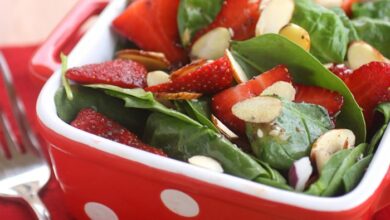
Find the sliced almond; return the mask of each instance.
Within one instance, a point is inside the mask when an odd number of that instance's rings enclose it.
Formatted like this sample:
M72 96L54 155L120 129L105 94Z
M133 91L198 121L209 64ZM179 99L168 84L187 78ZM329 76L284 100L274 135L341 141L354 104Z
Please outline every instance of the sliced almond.
M232 113L238 118L247 122L260 123L269 123L276 119L280 114L282 110L282 102L277 98L269 96L261 96L257 97L254 97L240 102L233 105L232 109Z
M316 3L324 7L328 8L341 7L343 3L346 0L315 0Z
M153 71L148 73L147 76L147 84L149 87L152 86L164 83L170 82L170 75L163 71L157 70L158 71Z
M320 172L325 164L330 159L332 155L339 151L343 149L348 149L353 147L355 143L355 135L351 130L347 129L333 129L328 131L322 135L313 143L310 155L311 159L316 162L318 172Z
M377 50L373 47L367 43L363 41L355 41L350 44L350 45L348 49L347 56L347 58L349 65L353 70L358 68L363 65L369 63L373 61L384 62L386 62L386 58Z
M233 71L233 76L236 82L239 83L247 82L249 80L247 76L241 67L238 63L234 58L230 51L227 48L225 52L225 53L227 57L230 64L231 68Z
M261 15L256 25L256 36L268 33L279 33L280 29L287 24L290 23L294 10L295 6L294 0L269 0L265 5L261 5L263 8Z
M222 134L228 139L230 140L239 138L238 135L237 135L232 131L216 117L213 115L211 115L211 120L213 123L217 128L220 132Z
M199 59L195 61L194 61L189 64L188 64L181 68L171 73L170 77L172 80L176 78L184 75L194 71L200 67L207 63L207 60L203 59Z
M161 93L157 93L153 94L155 95L157 99L170 100L189 100L196 99L202 96L202 94L200 93L184 92L170 93L162 92Z
M213 60L219 58L223 56L226 49L229 47L231 39L231 35L230 31L226 28L222 27L218 27L208 32L202 36L197 40L196 40L191 49L190 56L196 59L200 58L203 59L209 59Z
M311 50L310 49L310 43L311 45L310 37L309 33L303 28L295 24L291 23L290 23L286 25L279 31L279 34L285 37L291 41L295 43L300 46L307 51Z
M273 84L265 89L261 94L261 96L270 95L268 96L274 95L287 100L292 101L295 99L296 91L292 84L284 81L278 81Z
M126 50L121 50L116 53L116 57L120 59L129 59L138 62L142 64L150 71L165 69L169 69L170 63L167 59L163 53L148 51L139 50L133 49L124 49Z
M220 163L214 159L210 157L199 155L195 155L197 156L193 156L190 158L188 160L189 163L199 167L205 168L209 170L221 173L223 173L223 169Z

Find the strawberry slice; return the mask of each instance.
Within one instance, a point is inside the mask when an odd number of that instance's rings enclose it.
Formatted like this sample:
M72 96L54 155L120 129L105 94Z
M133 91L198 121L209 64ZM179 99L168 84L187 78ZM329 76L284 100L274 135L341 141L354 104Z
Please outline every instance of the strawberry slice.
M243 40L248 39L255 36L255 30L256 24L260 14L259 5L261 1L259 0L226 0L223 5L219 13L216 18L206 29L202 30L198 33L196 38L200 37L207 32L217 27L222 27L231 28L233 35L233 39L238 40Z
M328 69L333 73L338 76L338 77L344 81L351 75L353 71L348 67L344 64L332 64Z
M298 84L295 86L297 91L295 98L295 102L299 102L298 103L302 102L320 105L321 106L325 108L328 112L330 116L335 116L341 110L344 100L343 96L336 92L332 91L319 87L315 86L311 86L301 85Z
M210 63L201 66L192 71L173 78L171 82L161 84L145 88L146 91L150 91L154 93L163 92L190 92L203 93L210 94L215 93L231 86L233 79L233 71L227 57L222 57Z
M133 88L140 87L142 88L146 86L146 80L147 70L143 65L133 61L129 60L116 60L112 61L109 61L97 64L91 64L73 68L67 70L66 77L72 80L81 84L96 84L101 83L113 85L126 88Z
M125 128L101 114L90 108L86 108L81 110L76 117L71 123L71 125L77 128L82 130L113 141L133 147L156 154L163 156L168 156L160 149L158 149L145 144L134 134Z
M116 18L113 22L113 26L118 32L126 37L131 41L132 41L144 50L151 51L155 51L164 53L168 60L177 65L184 64L188 60L186 53L182 47L180 47L180 43L176 17L179 3L179 0L138 0L132 2L125 11Z
M345 82L354 96L357 102L363 110L368 127L370 128L371 126L374 114L374 109L378 104L382 102L386 102L390 101L390 64L386 63L378 62L372 62L362 66L354 71L348 78Z
M241 135L245 134L245 122L234 116L231 110L232 106L237 103L246 99L256 96L260 95L263 90L278 81L284 81L291 82L291 78L286 67L282 65L280 65L246 82L230 88L223 91L215 95L212 99L212 109L213 113L221 122L227 126L233 131Z

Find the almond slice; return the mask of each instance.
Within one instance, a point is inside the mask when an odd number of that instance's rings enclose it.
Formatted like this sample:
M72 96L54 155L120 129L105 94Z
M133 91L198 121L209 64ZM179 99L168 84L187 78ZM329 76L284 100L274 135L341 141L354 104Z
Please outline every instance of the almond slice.
M230 31L226 28L222 27L218 27L208 32L202 36L197 40L196 40L191 49L190 56L196 59L200 58L205 59L209 59L213 60L219 58L223 56L225 51L230 45L231 37Z
M353 147L355 143L355 135L351 130L347 129L332 129L323 134L313 143L310 155L311 159L316 162L318 172L321 172L322 168L331 157L335 153L343 149L348 149Z
M200 67L207 63L207 60L203 59L199 59L197 60L196 60L175 71L170 74L170 77L172 80L176 78L184 75L194 71Z
M200 93L184 92L170 93L163 92L159 93L155 93L154 95L155 95L157 99L170 100L190 100L199 98L199 97L203 95Z
M340 7L340 9L342 5L344 0L315 0L316 3L324 7L329 8Z
M363 41L355 41L350 44L350 45L348 49L347 56L347 58L349 65L353 70L358 68L363 65L369 63L373 61L383 62L387 62L386 58L377 50L373 47L367 43Z
M230 140L239 138L239 136L237 135L232 131L216 117L213 115L211 115L211 120L212 122L217 128L220 132L222 134L228 139Z
M275 120L280 114L282 110L282 102L277 98L269 96L259 96L255 97L236 103L232 108L232 113L238 118L247 122L260 123L269 123Z
M227 57L230 64L231 68L233 71L233 76L236 82L239 83L247 82L249 80L247 76L241 67L238 63L234 58L230 51L227 48L225 52L225 53Z
M188 162L193 165L200 167L205 168L209 170L221 173L223 173L223 169L220 163L214 159L210 157L199 155L195 155L197 156L192 156L192 157L188 159Z
M164 83L170 82L170 75L163 71L157 70L158 71L153 71L148 73L147 76L146 81L147 79L147 84L149 87L152 86Z
M310 40L310 36L308 32L303 28L295 24L291 23L290 23L286 25L279 31L279 34L285 37L291 41L295 43L307 51L311 50L310 49L310 45L311 41Z
M275 95L281 98L285 99L289 101L293 101L295 99L296 91L292 84L284 81L278 81L273 84L265 89L261 94L261 96L265 96L266 95L270 96Z
M170 63L167 59L163 53L148 51L139 50L133 49L124 49L126 50L121 50L116 53L116 57L120 59L129 59L140 63L144 65L149 71L165 69L169 69Z
M256 25L256 36L268 33L279 33L280 29L287 24L290 23L291 18L292 18L295 6L294 0L269 0L266 4L262 5L263 9L260 17Z

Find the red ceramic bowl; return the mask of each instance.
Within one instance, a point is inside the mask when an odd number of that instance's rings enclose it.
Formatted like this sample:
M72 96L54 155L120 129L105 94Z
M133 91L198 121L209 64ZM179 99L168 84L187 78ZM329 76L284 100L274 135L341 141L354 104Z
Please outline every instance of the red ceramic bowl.
M162 157L117 143L79 130L65 123L57 115L53 97L60 84L60 72L56 71L47 81L38 98L37 112L41 127L41 132L51 144L50 153L56 176L64 192L68 208L79 219L99 219L103 220L130 219L138 220L147 219L292 219L370 219L375 212L390 203L389 172L390 156L390 130L388 129L364 177L355 190L343 196L332 198L323 198L285 191L225 174L216 173L175 160ZM125 7L125 0L114 0L108 6L95 24L74 48L69 57L69 66L75 66L108 60L113 57L116 38L110 29L110 23ZM58 47L51 42L47 48ZM45 59L34 59L40 61L44 63ZM59 64L53 63L52 68ZM54 57L50 51L49 56Z

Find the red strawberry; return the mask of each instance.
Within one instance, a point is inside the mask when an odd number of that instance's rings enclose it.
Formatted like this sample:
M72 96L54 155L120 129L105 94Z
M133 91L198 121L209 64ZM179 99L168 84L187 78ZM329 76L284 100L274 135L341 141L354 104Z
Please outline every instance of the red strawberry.
M109 139L113 141L133 147L156 154L163 156L167 155L161 150L147 145L140 141L137 136L125 128L101 114L90 108L85 108L80 111L75 119L71 123L71 125L82 130L96 135L102 137Z
M245 134L245 122L234 116L231 110L232 106L237 103L251 97L258 96L266 88L274 83L278 81L284 81L291 82L291 78L289 74L287 69L284 65L280 65L252 79L245 83L242 83L234 87L229 88L215 95L212 99L212 110L214 115L227 126L233 131L239 134Z
M66 73L66 77L79 83L84 84L96 84L101 83L113 85L126 88L145 87L146 85L146 80L147 70L143 65L133 61L129 60L115 60L98 64L94 64L86 65L69 69Z
M185 92L210 93L214 93L222 90L231 86L233 79L233 71L227 57L222 57L210 63L203 65L199 67L193 71L173 78L171 82L157 85L145 88L145 90L153 92Z
M343 96L336 92L332 91L319 87L315 86L297 85L295 86L297 91L295 98L295 102L299 102L297 103L303 102L307 103L316 104L326 108L330 116L335 116L341 109L344 101Z
M177 13L179 2L179 0L138 0L132 2L124 12L113 21L113 27L120 33L136 44L144 50L162 52L172 63L179 64L184 64L188 59L185 50L180 46L179 35L177 24Z
M386 63L376 62L371 62L371 63L364 65L357 69L350 75L346 81L347 85L353 94L357 102L363 110L368 127L370 128L374 113L374 109L378 104L382 102L386 102L390 101L390 64Z
M341 79L344 81L352 74L352 70L350 68L343 64L332 64L328 69L336 75Z
M200 31L197 35L198 37L213 29L217 27L222 27L231 28L233 32L233 39L238 40L243 40L251 38L255 35L255 28L260 14L259 5L261 1L259 0L226 0L223 5L219 13L214 21L204 30Z

